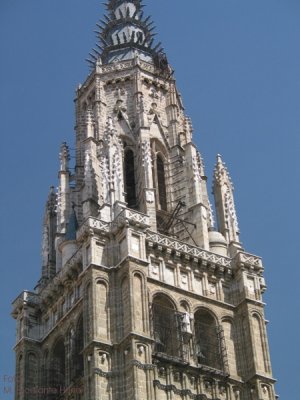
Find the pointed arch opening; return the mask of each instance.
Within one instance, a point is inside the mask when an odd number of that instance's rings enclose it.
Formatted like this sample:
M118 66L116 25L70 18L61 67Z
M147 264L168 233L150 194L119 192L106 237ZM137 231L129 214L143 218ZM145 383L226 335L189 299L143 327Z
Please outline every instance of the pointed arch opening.
M222 351L222 330L220 326L218 326L217 322L213 315L208 311L204 309L201 309L196 312L194 316L195 332L195 354L197 358L197 363L203 365L219 370L224 370L224 363Z
M163 158L161 154L157 154L156 161L157 181L158 198L160 207L161 210L167 211L167 196L166 187L165 170L165 166Z
M124 162L124 169L125 183L126 201L128 205L129 208L137 208L136 186L135 173L135 167L134 152L130 149L126 149L125 151Z
M49 382L52 388L57 389L58 393L62 393L66 386L65 374L66 366L66 354L64 342L64 338L59 338L56 342L52 350L51 359L51 367L49 376L51 381Z
M152 326L153 336L155 341L154 346L154 354L165 357L172 358L172 357L184 359L182 328L182 318L183 314L177 311L172 301L165 295L159 294L153 299L152 308Z
M71 345L72 357L71 374L71 379L75 379L83 376L84 374L84 364L83 355L82 353L84 345L83 330L83 318L82 315L79 319L75 330L71 336Z

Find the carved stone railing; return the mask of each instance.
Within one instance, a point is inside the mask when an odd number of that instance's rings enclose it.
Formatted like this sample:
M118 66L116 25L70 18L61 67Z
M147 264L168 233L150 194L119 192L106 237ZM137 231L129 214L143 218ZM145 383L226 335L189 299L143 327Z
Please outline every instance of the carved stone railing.
M152 64L145 61L139 60L139 64L142 69L151 73L155 73L155 66Z
M124 61L113 63L106 65L97 65L96 72L102 74L109 74L107 73L122 71L130 69L136 66L138 66L143 70L152 74L154 74L157 70L155 66L153 64L138 58L135 58L135 59Z
M89 217L82 225L79 229L77 233L77 239L81 240L80 239L87 235L94 232L109 233L110 231L110 223L93 217Z
M230 258L218 255L202 249L198 247L188 244L158 233L147 231L146 235L146 239L149 244L161 246L167 248L186 256L206 261L206 262L229 268L231 265L231 260Z
M22 305L24 305L24 303L29 304L37 305L40 304L40 299L39 295L33 292L28 291L24 291L20 293L20 294L13 302L13 308L16 308Z
M149 216L134 210L123 207L113 222L107 222L93 217L89 217L82 225L79 229L77 233L77 239L80 240L89 234L98 233L106 234L112 231L115 231L127 225L134 225L142 229L149 228L150 220Z
M244 266L250 269L258 271L262 271L263 270L263 266L261 257L247 253L243 252L240 252L235 256L234 261L237 266Z
M134 225L139 227L143 229L149 228L150 224L150 220L149 216L146 215L134 210L126 208L124 208L118 215L112 223L112 230L114 231L119 229L129 224L130 225Z
M107 73L118 71L120 71L132 68L135 64L135 61L133 60L127 60L129 61L124 61L116 63L112 63L107 65L101 65L99 69L99 70L102 74Z

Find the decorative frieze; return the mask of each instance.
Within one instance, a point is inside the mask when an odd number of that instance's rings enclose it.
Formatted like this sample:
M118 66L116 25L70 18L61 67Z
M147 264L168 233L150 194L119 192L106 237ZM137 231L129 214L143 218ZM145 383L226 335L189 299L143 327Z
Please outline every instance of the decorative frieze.
M214 264L218 266L225 267L230 269L231 265L231 259L214 254L195 246L190 245L167 236L155 232L147 231L146 238L147 242L150 247L156 246L160 246L165 249L170 248L174 253L178 253L182 256L188 256L189 260L197 259L205 261Z

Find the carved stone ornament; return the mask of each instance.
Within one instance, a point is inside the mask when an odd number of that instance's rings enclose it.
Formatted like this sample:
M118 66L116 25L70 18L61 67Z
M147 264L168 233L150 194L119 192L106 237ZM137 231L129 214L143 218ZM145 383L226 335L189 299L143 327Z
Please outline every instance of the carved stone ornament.
M203 394L195 394L190 391L192 390L186 389L182 389L184 390L179 389L174 385L167 385L161 384L160 380L155 380L153 383L155 387L166 392L172 392L175 394L185 398L196 400L208 400L207 396Z
M154 199L155 199L153 191L150 190L146 190L146 202L149 203L154 203Z
M153 364L144 364L140 362L137 360L133 360L132 359L131 364L135 366L139 369L144 370L153 370L155 369L155 365Z

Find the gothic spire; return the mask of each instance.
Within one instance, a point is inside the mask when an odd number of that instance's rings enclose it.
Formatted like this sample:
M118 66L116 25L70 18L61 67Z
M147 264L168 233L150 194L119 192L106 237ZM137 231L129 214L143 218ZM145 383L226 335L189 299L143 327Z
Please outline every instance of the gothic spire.
M143 60L148 61L152 61L157 58L161 59L165 57L160 43L154 44L154 38L155 36L153 23L150 17L144 17L142 0L109 0L105 5L107 9L107 14L97 25L98 29L96 32L98 38L97 49L93 49L93 53L90 53L90 59L87 61L93 66L99 61L105 64L111 62L132 59L138 53Z
M217 162L214 171L213 194L214 194L219 231L226 237L229 242L239 242L239 229L237 216L235 206L233 193L234 189L228 170L220 155L217 155Z

